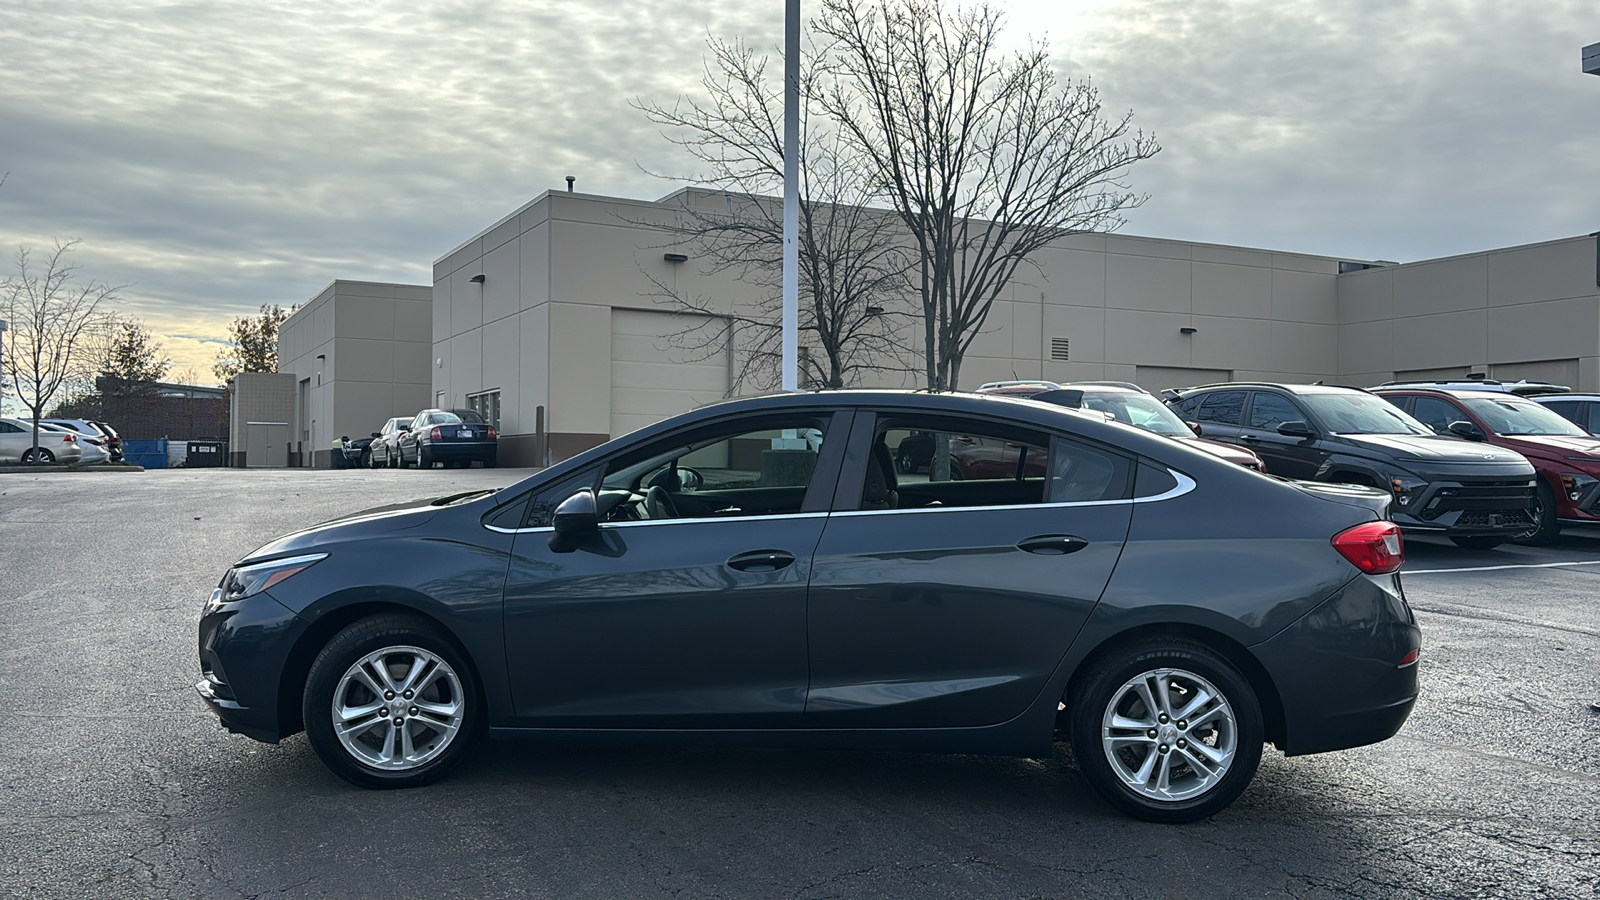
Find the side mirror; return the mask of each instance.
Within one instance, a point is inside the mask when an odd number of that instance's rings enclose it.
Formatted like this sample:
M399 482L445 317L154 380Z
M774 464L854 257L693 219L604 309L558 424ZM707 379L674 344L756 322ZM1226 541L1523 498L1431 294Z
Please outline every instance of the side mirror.
M1480 427L1471 422L1463 420L1451 422L1448 426L1448 431L1455 435L1475 441L1482 441L1486 439L1486 435Z
M1185 423L1196 436L1203 436L1203 431L1202 427L1199 423L1190 421Z
M1276 430L1279 434L1292 437L1311 438L1316 436L1316 432L1303 420L1291 420L1280 423Z
M556 534L568 538L585 536L597 533L599 523L595 493L589 489L582 489L559 504L553 514L553 527Z

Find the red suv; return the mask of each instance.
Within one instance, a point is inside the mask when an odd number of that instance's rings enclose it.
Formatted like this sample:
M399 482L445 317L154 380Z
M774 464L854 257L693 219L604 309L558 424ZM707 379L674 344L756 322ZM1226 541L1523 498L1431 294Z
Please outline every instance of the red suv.
M1441 434L1452 434L1513 450L1526 457L1538 473L1538 489L1534 510L1535 530L1518 541L1530 544L1547 544L1557 539L1562 524L1600 524L1600 437L1595 437L1543 405L1508 392L1469 390L1379 387L1373 391Z

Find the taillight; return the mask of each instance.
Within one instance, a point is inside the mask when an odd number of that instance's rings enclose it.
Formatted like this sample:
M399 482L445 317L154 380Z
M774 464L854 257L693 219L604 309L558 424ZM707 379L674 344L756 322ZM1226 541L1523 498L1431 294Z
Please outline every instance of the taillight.
M441 429L437 427L433 427L430 432L429 436L431 440L442 440Z
M497 435L496 430L490 425L487 429L487 435L488 439L493 440L497 439Z
M1374 575L1392 573L1400 568L1404 560L1403 541L1399 527L1391 522L1369 522L1342 531L1332 539L1332 545L1342 556L1364 573Z
M71 435L63 435L63 442L69 444L77 442L75 436Z

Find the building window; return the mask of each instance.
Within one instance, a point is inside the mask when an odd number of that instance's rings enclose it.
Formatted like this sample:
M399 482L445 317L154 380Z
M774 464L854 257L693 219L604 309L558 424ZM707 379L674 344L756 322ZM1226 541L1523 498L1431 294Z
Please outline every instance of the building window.
M477 413L498 432L501 431L500 402L500 390L496 389L475 394L468 395L467 400L469 408Z

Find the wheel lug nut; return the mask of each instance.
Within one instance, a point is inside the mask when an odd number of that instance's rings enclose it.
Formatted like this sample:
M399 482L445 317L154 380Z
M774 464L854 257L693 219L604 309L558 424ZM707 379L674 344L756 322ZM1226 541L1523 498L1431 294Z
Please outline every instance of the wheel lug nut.
M1175 743L1179 749L1183 749L1187 747L1187 741L1184 739L1180 739Z
M1163 724L1167 724L1170 720L1167 714L1163 713L1158 716L1158 721Z
M384 695L386 700L394 700L395 696L394 692L390 691L386 691Z
M404 696L407 700L413 698L414 694L415 693L411 690L407 690L404 692Z
M1158 746L1158 751L1162 754L1168 753L1170 748L1166 744L1162 744Z
M409 715L414 716L418 715L418 707L412 706L409 710Z
M1159 733L1157 729L1153 728L1148 730L1147 735L1152 739L1157 738Z
M394 726L399 727L404 724L404 720L400 717L396 717L393 721Z
M1187 720L1179 720L1176 726L1180 729L1187 729Z

